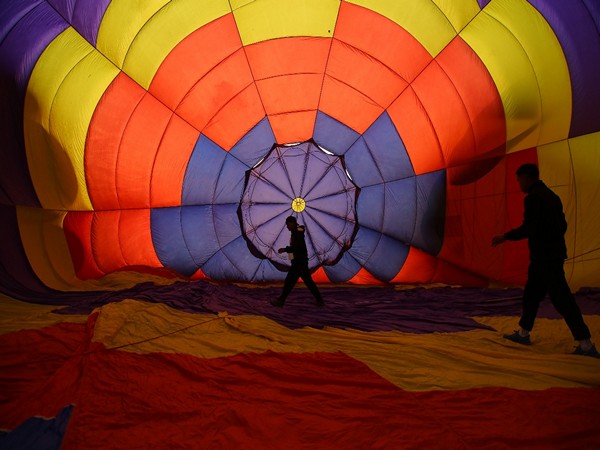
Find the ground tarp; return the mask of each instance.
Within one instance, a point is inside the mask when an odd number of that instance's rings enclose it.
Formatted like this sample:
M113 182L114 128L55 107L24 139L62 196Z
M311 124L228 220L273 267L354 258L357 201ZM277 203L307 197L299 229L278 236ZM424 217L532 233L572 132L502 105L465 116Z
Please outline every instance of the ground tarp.
M0 438L0 448L127 448L592 448L600 446L600 360L568 355L573 343L566 325L544 304L529 348L503 340L500 333L513 331L519 309L518 290L497 290L441 288L398 291L390 288L326 288L327 307L317 309L305 288L296 290L283 310L270 307L267 302L278 289L212 285L202 282L147 289L141 297L94 305L61 307L27 304L5 297L1 300L0 426L7 431ZM577 296L593 335L600 336L600 318L597 292L587 291ZM158 295L168 304L157 303Z

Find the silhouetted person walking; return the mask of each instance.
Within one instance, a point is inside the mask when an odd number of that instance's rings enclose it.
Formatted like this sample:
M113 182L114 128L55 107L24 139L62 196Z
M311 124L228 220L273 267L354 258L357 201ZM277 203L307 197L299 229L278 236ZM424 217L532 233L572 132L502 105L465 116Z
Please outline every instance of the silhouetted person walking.
M519 323L520 329L509 335L504 335L504 338L523 345L531 345L529 334L533 327L540 303L548 293L555 308L564 318L575 340L579 341L579 345L575 348L574 354L596 357L600 356L591 340L590 332L584 321L579 308L565 278L564 269L564 261L567 257L566 246L564 236L567 226L560 198L540 180L538 167L533 164L523 164L516 172L518 182L521 189L526 195L524 199L524 217L522 225L502 235L496 236L492 239L492 245L496 246L508 240L528 239L530 258L527 281L523 292L522 315Z
M310 271L308 267L308 257L304 234L305 230L304 226L298 224L295 216L290 216L286 218L286 227L291 232L290 245L284 248L280 248L277 252L282 253L287 252L291 261L291 266L286 278L282 293L278 299L270 303L274 306L282 307L287 297L297 282L300 277L302 279L316 300L318 306L323 306L324 302L316 285L312 279Z

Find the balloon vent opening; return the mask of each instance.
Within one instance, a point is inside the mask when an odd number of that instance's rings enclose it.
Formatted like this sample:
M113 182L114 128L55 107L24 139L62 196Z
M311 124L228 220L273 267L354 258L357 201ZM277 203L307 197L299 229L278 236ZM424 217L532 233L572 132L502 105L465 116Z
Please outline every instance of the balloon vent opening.
M306 204L305 200L299 197L292 199L292 207L293 211L297 213L300 213L305 210Z
M275 145L264 158L247 172L244 190L238 211L243 234L250 250L256 256L269 259L278 269L285 270L290 264L286 254L278 254L277 249L289 245L290 234L285 225L285 218L293 214L304 227L310 267L334 264L342 257L343 253L351 247L358 228L356 205L360 190L349 177L343 157L321 148L312 140L297 144Z

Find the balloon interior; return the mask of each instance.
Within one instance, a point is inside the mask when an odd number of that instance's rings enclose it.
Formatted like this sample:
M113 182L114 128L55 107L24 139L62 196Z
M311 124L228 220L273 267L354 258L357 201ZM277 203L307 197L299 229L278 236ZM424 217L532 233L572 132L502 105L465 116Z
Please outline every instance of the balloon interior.
M520 446L600 448L600 382L597 359L566 356L573 342L567 328L548 300L540 308L531 348L523 349L501 339L517 325L529 260L525 240L491 247L491 238L521 224L524 201L514 174L524 162L539 165L541 178L562 200L567 221L565 274L594 336L600 336L600 4L595 0L151 0L3 0L0 15L0 154L0 226L3 237L0 258L0 448L451 448ZM286 254L276 251L291 242L285 219L291 215L305 228L309 267L327 306L317 309L309 292L299 284L282 309L272 308L291 264Z

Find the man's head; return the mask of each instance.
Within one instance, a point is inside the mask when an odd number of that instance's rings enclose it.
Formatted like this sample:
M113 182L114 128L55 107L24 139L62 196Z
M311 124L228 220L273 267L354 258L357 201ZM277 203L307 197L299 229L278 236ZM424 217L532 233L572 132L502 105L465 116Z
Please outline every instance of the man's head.
M297 226L297 219L293 216L288 216L285 221L287 229L291 231L295 229Z
M539 168L534 164L528 163L522 165L517 169L516 174L519 185L522 192L527 193L531 187L535 182L539 180Z

